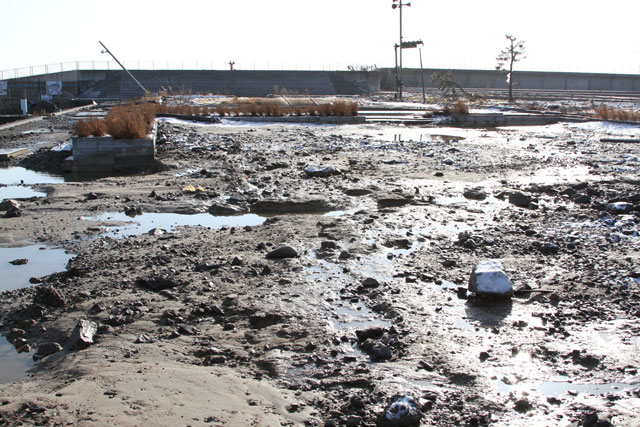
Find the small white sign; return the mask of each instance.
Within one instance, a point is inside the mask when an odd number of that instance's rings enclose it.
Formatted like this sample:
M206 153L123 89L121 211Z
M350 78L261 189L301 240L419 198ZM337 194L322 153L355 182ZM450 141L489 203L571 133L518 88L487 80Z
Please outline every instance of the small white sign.
M46 84L47 94L50 95L61 95L62 93L62 81L47 81Z
M8 82L6 81L0 81L0 96L4 96L8 95Z

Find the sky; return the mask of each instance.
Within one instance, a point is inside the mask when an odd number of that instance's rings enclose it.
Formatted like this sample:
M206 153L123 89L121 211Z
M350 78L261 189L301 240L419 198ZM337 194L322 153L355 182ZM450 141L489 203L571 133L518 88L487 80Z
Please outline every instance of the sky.
M394 46L399 40L399 11L392 9L392 0L153 0L81 0L0 0L3 19L0 28L0 70L81 61L86 68L112 58L101 53L100 40L128 67L157 68L170 67L227 69L229 60L235 62L235 69L270 69L329 70L363 66L394 67ZM402 10L404 41L423 39L422 59L425 68L458 68L495 69L497 55L507 46L506 33L526 42L526 56L515 68L522 70L596 72L640 74L640 34L638 23L640 0L581 1L567 0L510 1L496 0L460 0L454 1L412 0ZM403 66L419 68L420 51L406 48L403 52Z

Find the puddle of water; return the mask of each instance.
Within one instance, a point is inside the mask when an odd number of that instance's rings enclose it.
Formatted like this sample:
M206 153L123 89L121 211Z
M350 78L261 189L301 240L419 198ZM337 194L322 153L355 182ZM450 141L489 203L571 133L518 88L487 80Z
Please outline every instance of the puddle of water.
M0 168L0 184L5 185L18 185L22 183L26 185L43 184L56 184L64 182L64 177L53 175L42 172L33 171L20 167L9 167L7 168Z
M342 216L353 215L361 209L359 208L353 208L355 209L345 210L338 210L329 212L323 215L323 216L330 217L337 217Z
M506 383L501 380L495 381L498 391L505 394L516 391L521 391L534 392L543 396L558 396L563 395L569 392L573 392L585 394L597 395L620 392L620 391L635 388L639 384L613 383L592 384L586 383L572 383L565 380L566 377L559 381L554 381L539 383L520 383L511 385Z
M353 126L349 128L351 136L379 141L394 142L454 142L456 140L460 141L474 135L475 132L452 128L436 128L432 129L418 128L407 128L392 126L382 128L360 127Z
M37 191L30 187L16 186L9 186L5 187L0 187L0 200L9 199L27 199L33 197L45 197L46 193L41 192Z
M471 231L475 228L466 223L462 222L455 222L451 221L445 224L434 221L431 225L424 227L414 228L414 234L425 235L429 235L433 233L442 234L451 234L457 236L458 233L466 231Z
M25 378L27 375L27 370L31 368L34 364L31 353L18 353L12 344L9 343L4 336L0 336L0 368L0 384L5 384Z
M391 323L379 318L379 315L372 311L361 302L352 302L342 301L339 297L335 297L332 302L328 302L328 307L332 316L329 320L331 326L336 330L341 331L347 329L364 329L374 327L388 327ZM318 258L314 251L310 253L311 259L319 264L307 267L307 276L310 281L321 283L328 288L329 291L337 291L344 283L348 283L351 279L342 270L341 266Z
M578 166L580 167L556 168L555 167L549 168L539 169L529 176L525 176L514 179L513 182L520 184L548 184L583 181L590 178L588 166Z
M37 197L43 197L47 194L32 189L29 185L44 184L58 184L64 182L64 178L60 176L52 175L46 173L33 171L20 167L11 167L7 168L0 168L0 185L4 185L0 189L0 200L5 199L15 199Z
M353 303L337 308L336 314L340 316L338 319L331 319L332 326L337 330L352 329L364 329L374 327L389 327L390 323L382 319L376 318L377 315L361 303L357 303Z
M120 212L108 212L97 216L81 218L88 221L107 222L111 221L126 222L126 224L111 227L104 235L115 238L120 238L128 236L143 234L154 228L162 229L168 232L173 232L176 227L187 226L201 226L216 229L227 227L234 227L255 226L260 225L267 219L254 214L250 214L235 216L214 216L207 213L190 215L186 214L164 213L145 213L132 218Z
M32 245L28 246L13 248L0 248L0 276L3 280L0 284L0 291L13 290L25 287L30 285L29 280L32 277L42 277L56 272L65 271L67 263L75 255L67 254L64 249L56 248L50 248L40 245ZM10 261L17 259L27 259L29 263L22 265L10 265Z

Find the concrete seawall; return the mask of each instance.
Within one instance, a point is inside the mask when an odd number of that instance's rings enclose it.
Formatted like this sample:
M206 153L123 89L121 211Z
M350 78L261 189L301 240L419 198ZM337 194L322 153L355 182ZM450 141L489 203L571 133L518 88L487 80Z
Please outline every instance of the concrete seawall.
M599 91L615 91L640 93L640 75L555 72L543 72L521 71L515 70L514 75L514 81L517 89L546 90ZM465 88L492 89L507 89L508 85L505 74L494 70L457 70L435 69L423 69L425 87L432 88L437 87L431 80L434 73L441 73L452 72L454 82ZM403 86L416 88L422 86L422 80L421 69L403 69ZM395 75L390 69L382 79L381 86L382 90L395 90Z
M133 75L151 92L161 91L246 96L264 96L282 91L293 93L317 95L356 95L395 90L395 74L393 69L383 69L375 71L267 71L155 70L132 70ZM37 99L46 94L46 81L62 81L62 96L92 99L129 99L141 96L143 91L122 70L78 70L7 80L7 94L0 98L9 99L19 99L26 93L29 99ZM518 89L542 90L615 91L640 94L640 75L554 72L515 71L514 75ZM494 70L458 70L436 69L403 69L403 80L406 88L417 88L422 86L422 74L426 87L436 87L431 80L433 73L452 71L455 82L465 88L488 89L507 89L506 75Z

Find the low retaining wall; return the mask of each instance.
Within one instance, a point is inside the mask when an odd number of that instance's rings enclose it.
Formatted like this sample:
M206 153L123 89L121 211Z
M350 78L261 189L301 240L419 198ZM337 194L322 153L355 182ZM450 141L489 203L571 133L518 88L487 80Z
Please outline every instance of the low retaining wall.
M244 122L258 122L262 123L267 122L291 123L333 124L361 124L366 122L366 118L363 116L292 116L270 117L255 117L251 116L247 117L225 117L223 120L239 121Z
M482 114L470 114L468 115L455 115L451 116L455 126L466 127L488 127L511 126L533 126L554 124L564 119L558 116L530 115L526 115Z
M132 174L140 172L145 170L153 164L155 159L155 128L152 137L147 139L125 140L117 140L110 137L94 137L72 138L73 150L73 160L72 173L80 175Z

